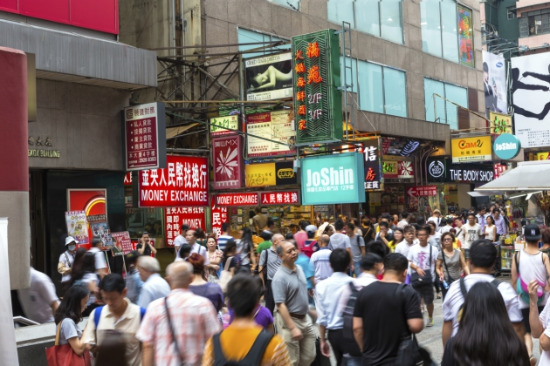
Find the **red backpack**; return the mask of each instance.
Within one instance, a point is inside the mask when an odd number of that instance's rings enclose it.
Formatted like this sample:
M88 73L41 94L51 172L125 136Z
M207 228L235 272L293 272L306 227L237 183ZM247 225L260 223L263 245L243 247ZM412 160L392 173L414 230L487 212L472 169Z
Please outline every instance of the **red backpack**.
M311 258L312 254L318 250L318 245L316 240L311 239L307 239L304 243L303 247L301 249L302 253L306 255L309 258Z

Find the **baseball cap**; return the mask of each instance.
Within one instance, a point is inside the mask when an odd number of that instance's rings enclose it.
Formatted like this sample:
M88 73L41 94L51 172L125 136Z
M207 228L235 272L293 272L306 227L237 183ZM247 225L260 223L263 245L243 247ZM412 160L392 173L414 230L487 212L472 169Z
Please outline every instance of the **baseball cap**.
M65 240L65 246L66 246L72 243L73 241L76 244L77 243L75 239L71 236L67 236Z
M306 225L305 231L308 232L315 232L317 231L317 227L314 225L308 225L307 227Z
M541 233L539 228L538 225L534 224L530 224L525 226L524 231L524 235L526 240L529 241L536 241L540 239L541 237Z

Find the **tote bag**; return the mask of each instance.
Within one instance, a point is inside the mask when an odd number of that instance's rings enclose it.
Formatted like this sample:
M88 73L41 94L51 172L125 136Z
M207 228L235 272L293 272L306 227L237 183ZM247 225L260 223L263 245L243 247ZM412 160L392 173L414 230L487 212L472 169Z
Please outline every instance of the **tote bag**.
M60 322L57 327L55 342L53 346L46 348L46 354L47 362L48 366L91 366L91 361L89 352L87 350L80 356L75 353L70 345L71 344L59 345L60 331L62 322Z

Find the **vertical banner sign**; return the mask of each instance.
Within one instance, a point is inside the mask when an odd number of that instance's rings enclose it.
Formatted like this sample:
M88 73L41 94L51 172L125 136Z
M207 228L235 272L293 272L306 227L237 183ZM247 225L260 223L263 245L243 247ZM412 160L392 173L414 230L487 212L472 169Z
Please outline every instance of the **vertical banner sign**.
M125 141L125 166L127 171L136 170L160 168L165 167L166 145L165 108L163 103L149 103L125 108L124 113Z
M506 62L502 54L496 55L486 51L482 51L483 61L483 77L485 100L485 105L486 117L490 117L491 123L495 119L489 114L488 116L487 112L506 113L508 108L506 76ZM505 133L512 133L511 130Z
M241 174L242 170L241 137L238 135L231 135L231 136L212 139L212 159L214 171L214 189L229 189L240 188L242 184Z
M208 205L208 159L201 157L173 156L167 156L167 168L161 169L143 170L139 171L139 207L170 207L193 206L203 206Z
M128 231L122 232L116 232L110 233L114 241L114 246L112 249L113 255L117 256L120 255L125 255L133 250L132 242Z
M204 207L170 207L165 209L165 228L167 243L168 245L173 246L173 241L179 235L181 224L187 224L191 228L195 229L198 228L205 229L205 214Z
M90 241L88 231L88 224L85 211L66 211L65 214L68 235L74 237L78 245L90 244Z
M212 231L216 236L217 239L222 233L222 224L228 221L228 212L227 207L216 205L215 197L212 197L211 204L211 225Z
M459 59L460 63L467 66L474 67L475 65L474 57L473 36L473 31L472 10L460 5L457 5L458 25L459 51Z
M490 133L493 135L509 134L513 134L512 123L512 119L510 115L502 114L494 112L489 112L490 124Z
M296 126L296 138L297 144L306 144L341 140L343 132L342 125L342 115L341 92L337 89L340 85L339 37L334 30L325 30L291 38L292 42L294 97L294 107Z
M383 189L383 180L381 172L381 157L379 145L380 138L376 138L364 141L363 140L364 152L364 173L365 171L364 188L367 190L379 190Z

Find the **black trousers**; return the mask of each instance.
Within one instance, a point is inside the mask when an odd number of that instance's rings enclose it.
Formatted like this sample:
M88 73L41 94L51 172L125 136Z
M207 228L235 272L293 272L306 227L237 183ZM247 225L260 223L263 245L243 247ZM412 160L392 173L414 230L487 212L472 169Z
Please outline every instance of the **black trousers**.
M343 358L344 350L342 342L344 338L342 334L343 333L343 329L330 330L329 328L328 333L328 338L336 360L336 365L340 366Z
M271 284L272 280L270 280L266 279L265 284L265 292L264 296L266 307L273 314L275 306Z

